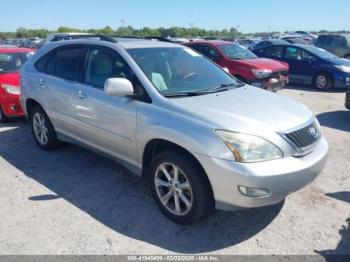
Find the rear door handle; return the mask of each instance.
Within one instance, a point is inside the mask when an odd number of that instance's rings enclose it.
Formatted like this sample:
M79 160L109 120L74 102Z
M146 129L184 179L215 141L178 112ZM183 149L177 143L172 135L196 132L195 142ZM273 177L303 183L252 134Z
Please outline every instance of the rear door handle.
M87 97L86 94L82 93L84 92L80 90L78 92L78 98L81 99L85 99Z

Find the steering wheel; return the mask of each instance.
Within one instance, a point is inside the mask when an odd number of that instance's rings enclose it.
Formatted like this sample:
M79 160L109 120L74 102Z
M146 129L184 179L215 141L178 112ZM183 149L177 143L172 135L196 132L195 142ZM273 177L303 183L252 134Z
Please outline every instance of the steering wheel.
M192 72L188 74L182 78L182 80L186 80L194 77L198 75L197 74L193 72Z

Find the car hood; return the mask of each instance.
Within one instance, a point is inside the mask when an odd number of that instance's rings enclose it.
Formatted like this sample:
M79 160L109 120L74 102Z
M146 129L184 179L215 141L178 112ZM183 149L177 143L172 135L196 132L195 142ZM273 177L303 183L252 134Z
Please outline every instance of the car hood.
M264 132L283 132L307 123L307 122L315 116L301 103L280 95L247 85L246 86L228 91L212 94L192 97L180 98L175 98L171 100L179 109L184 110L186 115L201 120L215 129L220 129L243 132L260 135Z
M1 74L0 72L0 84L7 84L15 86L19 86L19 73L17 72L13 73L9 73Z
M269 69L273 71L288 70L289 68L288 64L276 60L264 58L255 58L257 59L239 60L240 62L257 69Z

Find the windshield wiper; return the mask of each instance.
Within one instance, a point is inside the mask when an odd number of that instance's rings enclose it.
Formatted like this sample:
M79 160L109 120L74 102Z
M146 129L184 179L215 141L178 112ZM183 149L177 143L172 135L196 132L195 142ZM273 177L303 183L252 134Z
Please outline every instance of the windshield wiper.
M208 93L214 93L219 92L226 91L230 89L229 87L235 87L235 88L243 86L245 84L237 83L238 84L232 83L225 83L227 84L222 84L219 86L206 91Z
M207 94L221 92L226 91L230 89L230 87L235 87L235 88L243 86L245 84L236 83L238 84L232 83L225 83L227 84L222 84L219 86L208 90L196 91L181 92L175 93L164 94L165 97L175 97L194 96L204 95Z
M178 97L193 96L197 96L206 94L206 92L198 91L199 92L191 91L189 92L180 92L176 93L164 94L165 97Z

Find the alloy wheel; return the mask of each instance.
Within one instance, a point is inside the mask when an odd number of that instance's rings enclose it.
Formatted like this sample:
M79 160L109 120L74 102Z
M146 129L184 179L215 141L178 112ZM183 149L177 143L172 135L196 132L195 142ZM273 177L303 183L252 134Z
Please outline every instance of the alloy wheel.
M189 213L192 207L193 203L193 194L190 182L185 174L179 167L174 164L170 163L163 163L158 166L154 179L155 186L158 197L163 206L169 211L173 214L177 216L184 216Z
M325 89L327 85L327 80L326 76L322 75L318 75L320 76L317 76L316 81L316 87L320 89Z
M48 143L48 129L46 125L45 119L43 115L40 113L38 112L34 114L33 119L33 127L36 139L40 144L45 145Z

